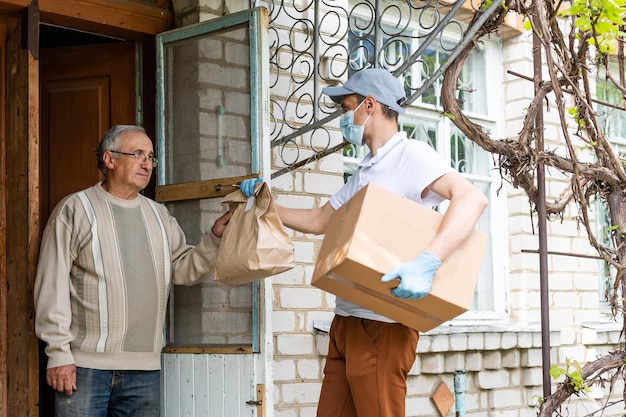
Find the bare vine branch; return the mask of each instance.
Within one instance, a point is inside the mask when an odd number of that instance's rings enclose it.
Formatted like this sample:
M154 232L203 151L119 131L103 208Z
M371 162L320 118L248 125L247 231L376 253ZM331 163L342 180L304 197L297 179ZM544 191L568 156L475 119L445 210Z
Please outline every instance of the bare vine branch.
M598 68L603 68L606 80L614 85L626 101L626 81L624 59L624 43L619 38L616 57L620 69L617 77L609 69L610 59L602 45L605 39L605 34L579 27L574 16L564 17L559 14L566 2L505 0L498 11L477 31L468 47L460 53L446 71L442 85L442 100L444 112L463 133L483 149L497 156L500 172L516 188L521 188L528 196L531 207L535 208L538 201L536 171L539 164L556 170L568 179L568 185L553 202L547 203L546 216L561 216L568 205L577 205L578 220L586 232L590 244L615 272L612 291L607 296L610 300L614 315L622 314L623 336L626 332L626 302L620 295L626 293L626 175L623 162L603 129L593 105L595 80L602 75ZM457 98L457 89L463 65L482 37L497 31L508 11L522 13L530 21L533 31L540 43L548 80L537 84L535 94L526 110L521 130L515 137L493 138L464 114ZM608 384L613 392L617 380L626 374L624 350L619 350L598 358L583 367L583 377L587 385ZM537 147L537 139L544 126L536 126L537 117L548 103L555 103L560 128L558 137L548 138L551 146L558 144L564 151L544 150ZM559 385L555 393L544 399L539 412L540 417L560 415L560 408L571 395L578 394L567 380ZM605 201L611 225L610 244L596 235L588 209L596 201ZM581 143L594 157L593 162L583 162L579 156ZM592 15L591 22L600 22L602 14ZM477 23L478 13L470 23L470 28ZM605 406L611 405L607 399ZM626 402L626 389L623 395Z

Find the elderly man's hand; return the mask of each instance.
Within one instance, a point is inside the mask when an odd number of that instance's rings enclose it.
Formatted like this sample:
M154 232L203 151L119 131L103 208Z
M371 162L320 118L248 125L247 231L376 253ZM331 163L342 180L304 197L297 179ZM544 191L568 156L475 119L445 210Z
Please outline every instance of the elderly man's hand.
M74 363L69 365L64 365L47 369L46 376L46 382L56 391L70 395L77 389L76 382L76 367Z
M407 262L394 270L384 275L381 279L382 282L388 282L400 277L400 284L391 290L392 294L398 298L409 299L419 299L424 297L430 293L434 274L441 264L441 261L433 254L429 252L422 252L415 260Z
M264 181L263 178L259 177L260 178L254 178L243 180L240 185L240 190L245 197L248 198L254 195L255 187L256 184Z
M230 211L228 211L217 219L212 227L211 231L214 236L220 238L222 237L225 229L233 214L234 213Z

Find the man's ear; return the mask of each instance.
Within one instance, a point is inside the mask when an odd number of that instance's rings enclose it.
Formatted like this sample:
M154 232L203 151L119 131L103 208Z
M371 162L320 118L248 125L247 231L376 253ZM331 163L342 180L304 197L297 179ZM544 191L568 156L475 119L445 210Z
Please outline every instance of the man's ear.
M114 167L113 160L113 155L109 152L105 152L102 157L103 159L104 166L109 169L111 169Z
M375 109L375 106L377 102L373 97L369 96L368 96L363 100L365 101L364 106L366 109L367 110L371 112L371 111Z

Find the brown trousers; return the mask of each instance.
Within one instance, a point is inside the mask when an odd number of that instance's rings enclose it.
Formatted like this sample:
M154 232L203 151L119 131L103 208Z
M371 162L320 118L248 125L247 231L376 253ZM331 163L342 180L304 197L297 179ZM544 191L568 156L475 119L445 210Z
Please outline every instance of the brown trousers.
M405 417L406 382L407 375L415 360L417 343L419 336L418 332L398 323L388 323L352 317L344 317L335 315L330 330L329 350L324 371L324 377L316 417Z

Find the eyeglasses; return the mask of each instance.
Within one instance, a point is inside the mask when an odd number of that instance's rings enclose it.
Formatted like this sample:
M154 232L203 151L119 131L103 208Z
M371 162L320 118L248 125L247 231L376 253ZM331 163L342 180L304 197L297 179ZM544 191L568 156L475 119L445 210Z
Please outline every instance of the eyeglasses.
M158 159L152 156L147 156L142 152L138 151L133 153L123 152L122 151L110 150L110 152L128 156L132 158L135 162L140 163L144 163L148 161L150 161L150 162L153 167L157 166L158 162Z

